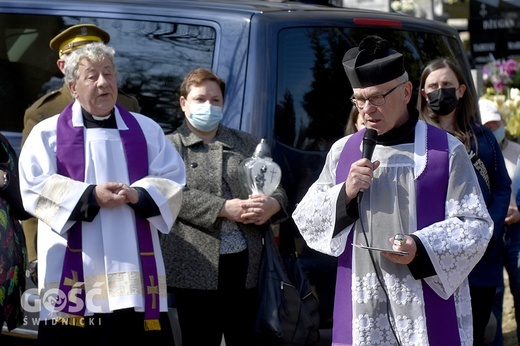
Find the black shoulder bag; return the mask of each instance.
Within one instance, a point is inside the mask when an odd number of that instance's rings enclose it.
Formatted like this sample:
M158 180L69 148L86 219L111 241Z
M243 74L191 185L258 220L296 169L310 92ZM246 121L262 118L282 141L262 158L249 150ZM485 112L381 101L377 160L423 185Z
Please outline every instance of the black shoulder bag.
M307 277L300 264L295 252L282 258L272 232L269 228L264 235L264 250L260 268L258 285L260 302L255 329L255 333L264 345L277 345L306 346L317 345L319 338L319 320L318 301L312 290Z

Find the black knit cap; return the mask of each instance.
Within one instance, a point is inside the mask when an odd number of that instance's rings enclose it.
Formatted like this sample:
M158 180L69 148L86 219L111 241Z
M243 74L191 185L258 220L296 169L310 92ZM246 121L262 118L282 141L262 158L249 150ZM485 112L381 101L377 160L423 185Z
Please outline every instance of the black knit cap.
M364 88L385 83L405 74L403 55L391 49L388 41L378 36L372 35L366 37L360 42L359 47L354 47L347 51L343 58L343 66L353 88Z

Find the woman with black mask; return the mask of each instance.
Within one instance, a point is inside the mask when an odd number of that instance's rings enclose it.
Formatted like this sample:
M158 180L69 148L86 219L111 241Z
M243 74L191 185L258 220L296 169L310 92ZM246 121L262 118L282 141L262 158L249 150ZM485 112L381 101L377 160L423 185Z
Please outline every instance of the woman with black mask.
M504 247L502 227L508 208L511 190L511 183L499 145L491 131L481 124L477 101L474 90L468 87L463 75L456 63L444 58L431 61L425 68L421 76L420 95L418 102L418 107L421 119L450 133L463 142L473 163L480 187L489 212L494 222L494 234L482 259L473 269L469 276L470 289L474 335L474 345L485 345L485 338L485 331L490 317L496 289L503 281L503 253Z

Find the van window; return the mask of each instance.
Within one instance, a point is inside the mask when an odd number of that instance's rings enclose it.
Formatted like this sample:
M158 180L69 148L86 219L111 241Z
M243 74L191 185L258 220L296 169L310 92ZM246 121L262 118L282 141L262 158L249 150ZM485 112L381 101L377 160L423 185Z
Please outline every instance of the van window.
M141 107L141 112L157 121L167 133L172 132L184 119L178 104L180 85L185 74L192 69L199 67L211 68L215 47L216 30L207 26L180 23L127 20L108 18L73 17L3 14L0 18L0 103L1 131L22 132L24 111L41 96L62 86L63 76L55 64L59 54L49 48L49 41L60 32L72 25L83 23L94 23L109 33L111 37L109 44L116 50L116 62L118 70L119 86L123 91L137 98Z
M290 147L302 150L323 152L328 151L333 143L344 135L348 117L352 106L350 100L352 89L343 68L342 59L347 50L358 45L366 35L376 34L387 39L393 48L404 54L406 69L415 88L412 102L415 106L422 69L432 59L439 57L447 57L454 58L454 53L459 51L458 42L452 38L415 31L369 28L306 27L308 28L291 28L283 30L279 33L278 47L277 102L275 125L275 139Z

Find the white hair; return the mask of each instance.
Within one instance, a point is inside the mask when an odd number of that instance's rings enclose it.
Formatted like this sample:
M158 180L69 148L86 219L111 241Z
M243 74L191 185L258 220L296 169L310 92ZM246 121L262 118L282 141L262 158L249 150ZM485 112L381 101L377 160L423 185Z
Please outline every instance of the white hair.
M112 47L108 46L101 42L95 42L86 45L70 53L65 62L65 79L66 83L72 82L76 82L79 76L79 65L82 60L86 59L93 62L98 62L106 58L111 61L117 74L117 71L114 58L115 54L115 51Z

